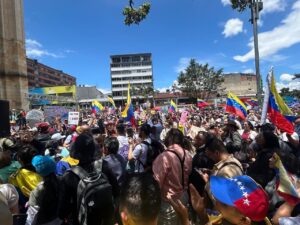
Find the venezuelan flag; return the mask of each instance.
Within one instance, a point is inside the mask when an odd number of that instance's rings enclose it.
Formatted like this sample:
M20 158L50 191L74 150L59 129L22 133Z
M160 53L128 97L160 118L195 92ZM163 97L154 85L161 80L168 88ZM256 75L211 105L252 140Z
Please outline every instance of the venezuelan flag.
M275 161L276 179L276 189L279 195L288 203L293 206L294 206L300 202L300 197L296 190L296 189L293 183L293 179L287 172L283 165L281 160L279 156L275 153L273 157L274 157Z
M115 110L116 108L115 103L113 99L114 98L112 98L108 96L107 97L109 101L112 105Z
M270 81L271 79L270 88L270 92L268 106L268 114L272 123L276 126L281 130L290 134L294 133L294 127L292 123L295 117L293 116L291 111L278 93L276 87L274 75L272 69L270 77L271 76Z
M128 92L127 103L125 108L123 112L122 113L122 117L123 117L125 121L130 121L133 126L134 126L134 109L131 101L130 90L130 83L128 83Z
M252 98L249 100L249 104L252 106L258 106L258 99L254 98Z
M96 114L98 112L103 111L104 108L101 103L96 100L92 102L92 113Z
M173 100L170 101L169 112L176 112L177 110L177 106Z
M242 118L242 119L246 119L247 115L247 109L244 103L236 96L230 92L228 94L226 106L226 112L232 113Z
M209 106L209 104L201 99L197 99L197 106L200 107L204 107Z

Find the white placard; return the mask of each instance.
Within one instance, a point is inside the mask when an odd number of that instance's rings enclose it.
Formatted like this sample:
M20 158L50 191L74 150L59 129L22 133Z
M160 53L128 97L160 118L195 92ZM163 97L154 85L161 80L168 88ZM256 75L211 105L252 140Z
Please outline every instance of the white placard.
M78 125L79 121L79 117L80 113L78 112L69 112L68 117L68 124L71 125Z

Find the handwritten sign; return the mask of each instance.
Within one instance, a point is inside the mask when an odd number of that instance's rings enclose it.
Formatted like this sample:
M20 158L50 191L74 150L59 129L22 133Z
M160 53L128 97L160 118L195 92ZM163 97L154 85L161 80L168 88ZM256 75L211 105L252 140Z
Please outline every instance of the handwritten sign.
M80 113L78 112L69 112L68 117L68 124L71 125L78 125L79 121Z

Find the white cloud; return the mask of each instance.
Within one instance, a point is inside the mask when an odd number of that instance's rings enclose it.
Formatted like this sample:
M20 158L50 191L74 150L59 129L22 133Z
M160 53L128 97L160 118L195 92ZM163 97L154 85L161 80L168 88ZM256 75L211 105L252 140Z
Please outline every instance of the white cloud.
M26 39L25 44L26 42L26 55L29 57L36 58L40 58L46 56L47 56L55 58L59 58L64 57L63 55L59 54L52 53L45 49L44 49L42 44L35 40L31 39Z
M275 12L277 12L284 11L287 5L287 0L263 0L263 9L261 13L264 14Z
M280 77L280 82L276 82L276 87L279 92L282 88L289 88L291 90L296 90L294 89L300 90L300 81L298 80L293 80L294 76L295 75L287 74L282 74Z
M279 91L283 88L289 88L291 90L300 90L300 81L294 81L286 83L281 82L277 82L276 85L277 90Z
M221 0L221 1L224 6L229 5L231 5L231 1L229 0Z
M173 86L179 87L178 82L177 80L174 80L172 84L173 85L171 85L168 87L157 88L156 90L157 90L162 93L166 92L168 89L171 93L173 90ZM180 90L176 90L175 88L175 92L182 92Z
M226 23L224 27L224 31L222 33L225 37L225 38L229 37L234 36L242 32L243 32L243 21L237 18L232 18L234 19L229 19Z
M254 70L252 69L246 69L243 71L241 72L244 73L253 74L254 72Z
M287 74L283 74L280 76L280 80L283 82L289 82L293 80L294 76L294 75Z
M110 89L106 89L97 87L98 90L104 94L111 94L112 92Z
M192 58L185 57L183 57L179 59L179 63L178 66L175 67L176 74L177 73L184 72L187 67L188 66L191 59Z
M297 25L300 24L300 0L297 0L293 5L291 13L282 21L280 25L274 28L273 30L265 32L259 34L258 38L259 42L259 47L260 55L261 59L267 59L275 54L282 49L288 48L300 42L300 26ZM236 61L246 62L254 58L254 52L253 39L252 37L247 45L252 49L244 55L237 55L233 57Z

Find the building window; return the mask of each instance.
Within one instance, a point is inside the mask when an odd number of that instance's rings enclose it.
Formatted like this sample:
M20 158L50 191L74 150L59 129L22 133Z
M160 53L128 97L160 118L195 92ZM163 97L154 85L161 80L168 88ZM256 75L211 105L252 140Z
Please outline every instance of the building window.
M129 57L122 57L122 62L129 62Z
M133 57L132 58L132 62L140 62L140 56L135 56Z
M112 62L115 63L120 63L121 59L120 61L120 58L112 58Z

